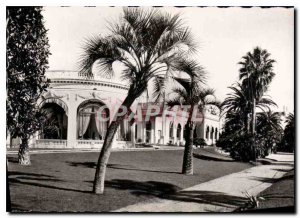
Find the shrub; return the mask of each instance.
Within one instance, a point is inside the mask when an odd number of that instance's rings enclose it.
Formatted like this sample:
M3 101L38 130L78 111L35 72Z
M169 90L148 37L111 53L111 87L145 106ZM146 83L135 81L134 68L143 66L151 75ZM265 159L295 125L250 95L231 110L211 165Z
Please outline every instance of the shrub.
M216 146L221 148L227 152L229 152L231 157L236 160L246 162L254 159L254 156L259 157L263 157L266 155L267 151L265 145L265 143L258 137L256 137L255 146L255 152L252 146L253 142L252 135L244 132L232 133L226 134L225 132L220 135L220 137L218 141L217 140Z
M193 144L198 147L198 146L202 147L207 146L207 145L206 141L202 138L194 138L193 140Z

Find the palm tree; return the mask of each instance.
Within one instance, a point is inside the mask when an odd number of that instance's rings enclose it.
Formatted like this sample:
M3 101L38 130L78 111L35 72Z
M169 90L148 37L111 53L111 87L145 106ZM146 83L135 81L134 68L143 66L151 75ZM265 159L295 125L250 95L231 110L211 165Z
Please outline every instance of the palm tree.
M223 102L221 106L222 110L227 113L228 116L226 118L227 122L231 120L235 121L230 123L233 123L237 121L239 122L237 123L243 122L242 129L246 130L244 131L249 131L249 123L248 114L251 112L252 108L251 100L251 95L248 89L248 87L244 86L240 83L236 83L236 84L228 88L232 90L232 92L228 94L228 96ZM275 102L270 99L268 95L261 95L257 102L255 106L263 111L270 110L270 106L277 106Z
M281 113L279 112L273 112L270 110L266 112L258 113L257 118L257 131L258 137L262 139L261 141L264 141L265 143L264 149L265 153L264 155L267 155L267 152L274 147L274 145L278 143L281 139L283 132L283 130L281 126Z
M199 85L205 81L205 73L202 67L194 61L182 61L176 68L176 69L189 75L189 79L174 77L175 81L180 84L181 87L173 88L174 97L168 101L168 105L172 107L176 105L186 105L190 106L188 112L188 117L187 122L185 128L186 128L185 141L186 141L185 145L183 161L182 169L182 173L188 175L193 175L193 136L194 130L196 123L192 116L197 112L193 110L198 110L198 113L202 113L206 105L218 105L218 102L211 98L210 97L214 96L214 90L201 88Z
M122 78L128 82L129 86L128 93L121 106L118 112L124 107L129 108L138 97L147 89L149 81L154 81L156 87L161 87L156 90L156 95L159 96L164 86L166 73L173 63L180 59L179 55L185 56L196 51L195 44L191 35L189 28L184 27L179 15L173 15L162 13L159 10L153 9L149 11L145 11L138 8L124 8L122 16L119 23L110 24L110 33L106 36L101 36L93 37L86 41L84 53L80 62L80 73L88 77L93 77L92 67L96 64L104 74L113 75L113 63L120 63L123 67ZM99 157L94 180L93 192L99 194L103 193L106 167L110 154L112 142L120 123L124 118L124 116L115 117L110 124Z
M294 151L295 147L295 121L294 114L290 113L287 117L286 122L285 120L286 124L284 131L284 136L282 141L283 151L292 152Z
M226 145L227 143L231 144L234 139L238 141L243 139L238 138L241 136L250 137L250 124L249 115L253 109L252 106L252 98L251 93L247 87L240 83L237 83L233 86L229 87L232 91L228 96L223 102L221 106L223 113L226 113L226 122L224 127L224 131L221 138L224 147L229 146L231 149L231 145ZM263 111L270 110L270 106L277 106L275 102L270 99L268 95L263 95L258 98L256 102L255 107ZM250 159L255 158L257 155L254 145L254 138L252 134L252 144L251 146L252 154Z
M259 102L264 94L267 90L272 80L275 75L273 71L273 65L276 60L270 59L270 53L263 49L256 47L252 53L248 51L247 55L242 57L243 61L239 62L241 66L240 70L239 79L242 80L242 85L245 89L249 91L249 96L251 100L251 104L252 120L251 131L253 135L255 135L256 107L257 102Z
M255 145L256 123L256 104L267 90L270 83L275 75L273 71L273 64L276 60L270 59L270 53L263 49L257 47L253 49L253 53L248 52L246 56L242 57L244 60L238 63L243 66L240 69L240 73L239 77L242 81L242 85L248 89L251 97L252 114L251 131L253 139L252 138L253 144L253 149L255 153ZM253 156L256 158L256 155Z

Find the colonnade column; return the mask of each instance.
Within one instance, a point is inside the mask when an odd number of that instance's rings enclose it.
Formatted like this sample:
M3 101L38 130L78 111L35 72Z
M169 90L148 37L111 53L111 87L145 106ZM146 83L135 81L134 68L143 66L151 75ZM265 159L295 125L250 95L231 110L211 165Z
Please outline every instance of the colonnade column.
M146 134L147 136L146 131L146 123L144 120L142 123L141 121L141 125L142 129L141 127L142 135L142 142L145 143L146 143Z
M152 143L156 143L156 131L155 120L152 120L151 123L151 139Z
M135 128L137 128L136 124L137 125L138 124L133 123L135 124L132 124L130 128L131 128L131 138L132 146L135 147L135 136L136 138L135 133Z
M180 140L179 146L181 142L182 144L183 142L184 137L183 139L183 137L184 125L183 123L181 126Z
M67 148L75 148L77 144L77 107L71 106L69 106L68 109L68 118L67 143Z
M173 122L173 144L176 144L177 140L177 126L175 125L175 121L171 121Z

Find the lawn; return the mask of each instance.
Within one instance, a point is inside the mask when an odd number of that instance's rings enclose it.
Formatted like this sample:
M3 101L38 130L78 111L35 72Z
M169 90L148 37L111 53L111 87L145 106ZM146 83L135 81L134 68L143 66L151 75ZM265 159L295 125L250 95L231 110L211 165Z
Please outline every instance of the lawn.
M251 167L250 164L231 161L219 161L205 160L201 158L194 158L194 176L186 176L181 174L181 169L183 150L171 151L154 150L152 151L124 151L112 152L109 162L106 176L105 191L104 195L95 195L91 193L92 185L98 153L72 153L32 154L31 158L32 162L32 166L22 166L18 165L16 155L9 155L9 180L13 211L35 211L44 212L55 211L59 212L63 211L68 212L76 211L85 212L89 212L110 211L145 200L155 197L163 198L170 193L204 182Z
M280 207L284 209L281 209L286 212L293 212L295 203L294 200L295 191L294 186L295 177L294 176L294 170L290 170L292 171L287 171L287 172L282 178L276 179L272 181L274 184L259 194L259 196L261 196L265 198L265 200L260 201L259 208L257 209L262 209L279 208L275 211L280 211ZM273 210L269 210L270 213ZM289 207L288 208L284 208L285 207Z

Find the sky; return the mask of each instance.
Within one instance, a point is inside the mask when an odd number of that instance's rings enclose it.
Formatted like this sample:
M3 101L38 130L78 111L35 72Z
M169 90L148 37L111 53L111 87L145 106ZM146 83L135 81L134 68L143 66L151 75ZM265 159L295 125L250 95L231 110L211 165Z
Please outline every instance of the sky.
M238 81L239 67L238 63L247 52L252 51L254 47L258 46L266 50L271 54L271 58L276 60L274 67L275 76L270 86L268 93L278 106L278 110L282 110L284 105L288 107L289 112L293 112L294 104L294 9L276 8L265 9L257 8L241 8L237 7L227 8L217 8L211 7L207 8L191 7L182 8L168 7L164 7L159 9L172 14L180 13L186 25L190 28L199 47L197 52L193 57L204 67L208 74L207 84L214 89L218 99L222 101L231 90L227 88ZM43 13L46 27L48 31L50 50L52 54L49 58L49 70L76 70L77 63L79 58L82 53L82 46L85 39L93 35L108 33L107 22L117 22L122 12L122 7L45 7Z

